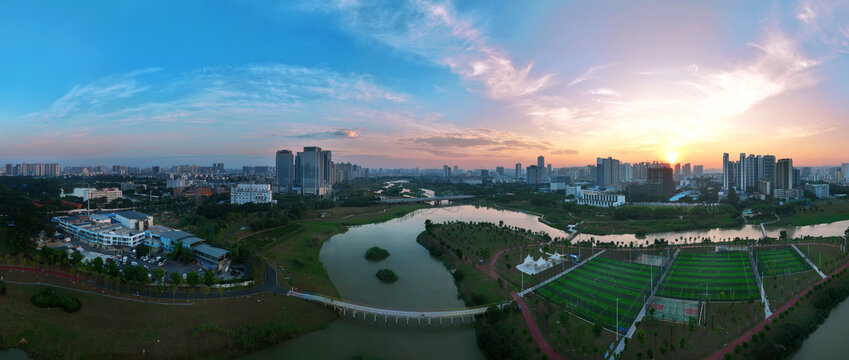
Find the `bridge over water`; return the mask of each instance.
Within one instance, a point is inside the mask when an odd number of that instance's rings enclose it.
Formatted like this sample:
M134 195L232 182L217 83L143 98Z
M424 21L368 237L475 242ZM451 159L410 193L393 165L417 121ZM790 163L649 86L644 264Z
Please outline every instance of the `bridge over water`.
M360 304L317 293L289 290L285 295L320 303L333 308L345 317L349 311L354 319L360 316L365 320L370 318L377 322L378 318L384 319L384 323L388 324L390 319L394 319L394 323L409 325L412 321L414 325L420 325L423 321L430 326L434 320L442 324L446 319L449 324L459 324L465 324L468 317L468 322L474 322L474 316L484 314L490 306L496 306L500 308L510 303L510 301L500 303L474 307L451 309L427 310L395 309Z
M470 199L475 197L475 195L454 195L452 196L423 197L410 198L392 199L381 199L380 201L383 203L403 203L426 202L446 200L459 200Z

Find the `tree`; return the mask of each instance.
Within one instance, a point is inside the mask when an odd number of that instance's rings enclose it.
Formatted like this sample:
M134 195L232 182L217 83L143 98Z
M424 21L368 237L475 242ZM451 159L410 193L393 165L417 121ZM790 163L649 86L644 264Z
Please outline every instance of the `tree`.
M177 272L171 272L169 276L169 280L172 285L174 284L179 285L182 281L183 280L181 275Z
M215 282L215 275L212 271L206 270L208 271L204 272L203 278L203 282L208 288L208 286L212 286Z
M787 237L788 235L786 230L781 230L780 233L779 239L782 240L787 240Z
M187 283L188 284L193 287L197 285L200 281L200 279L199 275L195 272L191 272L186 275L186 279Z
M151 249L149 245L143 244L141 244L136 247L136 255L139 257L147 256L149 254Z
M81 265L82 261L85 257L81 253L77 252L71 253L71 257L70 262L73 267L77 267Z
M88 262L89 269L90 268L92 272L93 273L98 274L102 272L103 268L103 260L101 257L97 257Z
M157 282L161 282L166 272L164 269L157 267L152 270L153 281Z
M107 272L109 276L113 277L117 277L120 273L119 269L117 265L114 261L110 262L107 268Z

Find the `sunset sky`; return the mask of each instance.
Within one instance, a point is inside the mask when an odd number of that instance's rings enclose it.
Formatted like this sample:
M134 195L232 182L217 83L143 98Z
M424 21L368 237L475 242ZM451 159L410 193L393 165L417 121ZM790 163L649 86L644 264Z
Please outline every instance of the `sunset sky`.
M334 161L349 161L372 167L438 167L457 164L464 168L527 165L543 154L555 167L585 165L607 155L625 161L666 160L668 154L677 154L678 161L719 167L722 152L768 154L793 158L796 165L835 165L849 161L849 2L789 1L530 1L378 2L347 0L260 2L85 1L81 2L0 1L0 162L59 161L62 165L125 164L140 166L224 162L226 167L272 164L275 150L317 145L334 151Z

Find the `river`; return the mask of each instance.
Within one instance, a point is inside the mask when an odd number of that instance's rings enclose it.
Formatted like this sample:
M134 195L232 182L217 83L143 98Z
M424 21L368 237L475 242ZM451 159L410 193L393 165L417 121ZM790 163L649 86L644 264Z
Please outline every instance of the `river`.
M849 301L844 301L831 311L827 319L803 343L801 347L792 357L795 360L838 360L847 359L849 352L849 344L846 340L844 331L849 330Z

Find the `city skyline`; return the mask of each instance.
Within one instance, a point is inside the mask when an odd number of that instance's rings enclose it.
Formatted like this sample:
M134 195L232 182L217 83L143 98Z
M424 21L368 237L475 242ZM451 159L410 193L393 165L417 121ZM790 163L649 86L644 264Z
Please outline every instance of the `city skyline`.
M514 3L417 1L384 5L363 2L262 4L230 3L113 3L107 6L91 3L51 6L35 3L0 4L0 46L14 55L0 59L0 152L3 162L58 162L62 164L151 164L224 162L230 166L273 164L276 150L318 145L334 149L334 158L376 168L439 168L445 163L475 168L529 164L541 153L555 167L591 165L597 157L613 156L625 162L674 160L721 169L718 152L781 153L806 166L840 165L849 147L840 135L849 133L849 105L842 99L849 90L847 4L810 1L692 4L658 1L647 4L596 2L583 4L550 2Z

